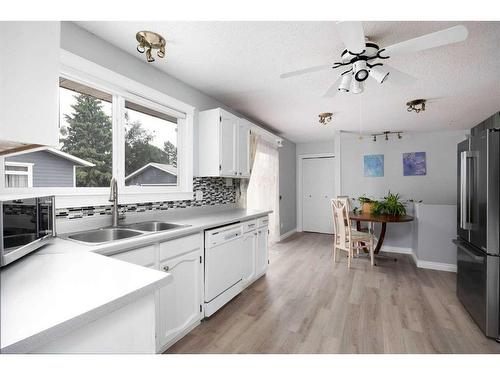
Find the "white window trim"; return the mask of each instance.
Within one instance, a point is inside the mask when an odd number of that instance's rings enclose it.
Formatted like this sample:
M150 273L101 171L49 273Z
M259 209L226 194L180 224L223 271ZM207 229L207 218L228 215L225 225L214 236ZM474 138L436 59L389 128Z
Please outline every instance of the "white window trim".
M21 175L25 176L25 174L28 178L28 188L32 188L33 186L33 163L19 162L9 161L5 161L5 166L13 166L26 167L27 171L26 172L22 171L11 171L5 170L4 173L6 175Z
M163 93L101 66L72 53L61 49L61 76L109 93L113 95L113 113L119 113L119 116L113 116L113 175L117 177L119 184L119 203L124 204L156 201L187 200L193 199L193 132L195 107L180 101ZM122 110L125 99L142 104L178 118L178 141L178 162L179 170L177 186L124 187L124 128L123 124L124 114ZM35 194L40 195L56 195L56 208L73 207L93 205L108 205L109 191L108 187L96 188L57 187L55 188L7 188L4 192L10 195ZM3 180L0 184L0 191L3 187ZM3 164L3 158L0 156L0 163Z

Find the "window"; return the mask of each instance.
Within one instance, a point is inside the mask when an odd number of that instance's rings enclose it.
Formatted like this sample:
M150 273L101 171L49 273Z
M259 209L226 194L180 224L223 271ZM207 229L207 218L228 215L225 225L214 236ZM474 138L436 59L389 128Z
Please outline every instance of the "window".
M177 118L129 101L125 101L125 166L125 186L177 186L177 149L178 139Z
M9 162L5 162L5 187L14 187L18 188L27 187L33 187L32 165L31 163Z
M71 168L67 168L67 178L71 178L76 187L109 187L112 174L112 95L68 79L60 78L60 139L59 150L68 155L78 158L79 163L73 159ZM68 163L64 163L60 160L52 160L58 165L68 167ZM69 186L64 183L59 186Z
M56 147L43 146L0 156L0 169L4 171L4 177L0 179L0 190L7 187L10 193L25 193L27 189L36 190L36 194L57 196L56 207L66 207L108 204L110 179L116 177L120 191L120 203L148 202L152 201L192 199L193 149L193 127L194 107L70 53L61 50L60 104L60 126L59 143ZM8 163L24 163L30 166L16 171Z

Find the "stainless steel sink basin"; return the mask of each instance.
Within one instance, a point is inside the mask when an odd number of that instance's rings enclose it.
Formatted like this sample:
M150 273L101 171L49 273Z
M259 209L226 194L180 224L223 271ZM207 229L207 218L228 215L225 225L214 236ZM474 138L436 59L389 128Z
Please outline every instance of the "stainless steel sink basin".
M104 228L102 229L92 230L68 235L68 238L73 240L90 243L103 243L112 241L122 239L138 236L144 233L135 230L120 228Z
M172 223L155 221L146 221L148 222L143 222L125 225L121 226L124 228L148 232L156 232L168 230L176 229L189 226L190 225L184 225Z

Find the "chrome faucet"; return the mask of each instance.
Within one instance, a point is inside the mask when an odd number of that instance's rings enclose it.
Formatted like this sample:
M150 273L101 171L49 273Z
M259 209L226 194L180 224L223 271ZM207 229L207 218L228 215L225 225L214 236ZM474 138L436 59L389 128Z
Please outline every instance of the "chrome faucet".
M124 218L119 215L118 200L118 189L117 182L116 178L113 177L110 182L110 192L109 201L112 202L112 225L113 227L117 227L120 219Z

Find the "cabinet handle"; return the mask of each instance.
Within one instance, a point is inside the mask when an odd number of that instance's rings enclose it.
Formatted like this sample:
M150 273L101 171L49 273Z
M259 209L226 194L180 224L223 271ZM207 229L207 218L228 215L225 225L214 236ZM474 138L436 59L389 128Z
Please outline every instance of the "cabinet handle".
M164 266L163 269L165 271L169 271L170 270L169 266Z
M236 175L239 173L235 172L233 173Z

